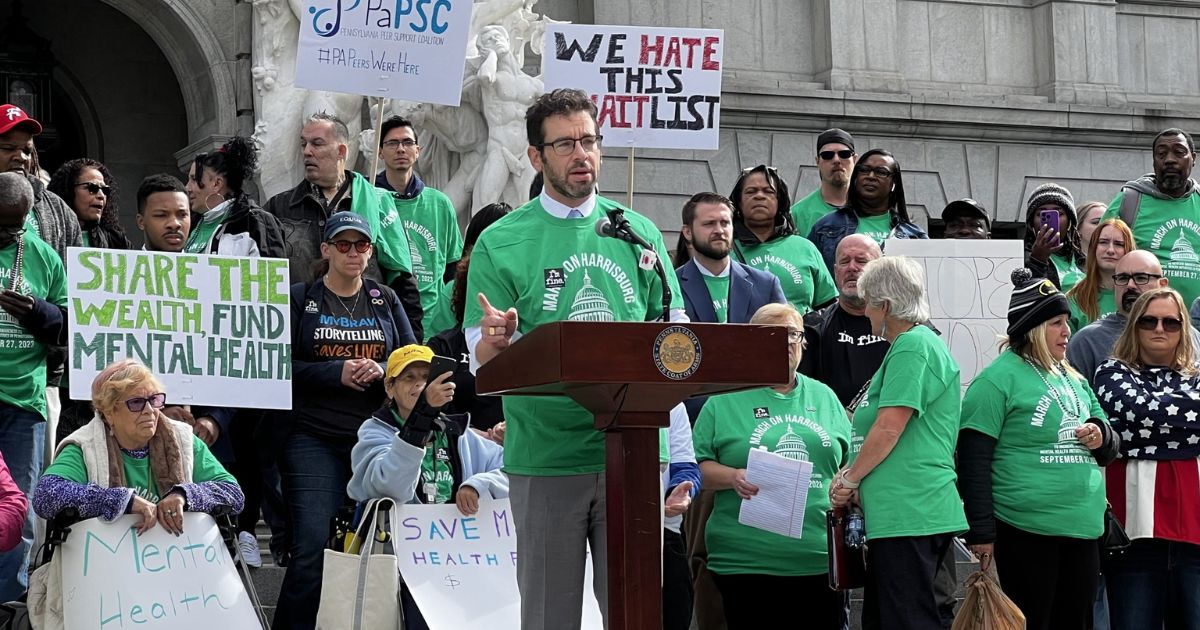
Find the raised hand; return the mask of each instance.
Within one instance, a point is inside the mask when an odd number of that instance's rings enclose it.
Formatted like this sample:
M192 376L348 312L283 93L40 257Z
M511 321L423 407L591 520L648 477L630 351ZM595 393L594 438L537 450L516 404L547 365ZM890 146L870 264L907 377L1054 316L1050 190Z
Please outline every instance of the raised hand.
M481 335L481 341L499 350L506 349L511 342L512 336L516 333L518 322L517 310L511 307L506 311L501 311L492 306L483 293L478 293L478 299L483 311L483 315L480 321Z
M687 511L690 506L691 501L690 492L693 486L692 482L688 481L684 481L674 488L667 497L664 504L664 512L667 517L672 517L680 515Z

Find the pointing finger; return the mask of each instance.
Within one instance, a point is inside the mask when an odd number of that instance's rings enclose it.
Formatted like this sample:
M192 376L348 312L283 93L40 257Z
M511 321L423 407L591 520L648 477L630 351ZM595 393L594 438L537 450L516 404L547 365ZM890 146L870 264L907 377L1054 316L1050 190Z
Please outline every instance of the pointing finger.
M483 293L479 292L477 295L478 300L483 310L485 315L492 315L499 314L498 310L493 307Z

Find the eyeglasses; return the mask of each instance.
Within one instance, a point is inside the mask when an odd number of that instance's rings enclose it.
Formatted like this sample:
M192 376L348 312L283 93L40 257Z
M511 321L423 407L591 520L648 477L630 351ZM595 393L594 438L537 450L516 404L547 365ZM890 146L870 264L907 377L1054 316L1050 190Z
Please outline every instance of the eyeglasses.
M793 343L802 342L804 339L804 334L803 330L788 329L787 336L789 343Z
M347 254L352 246L358 254L365 253L369 251L371 247L371 241L367 240L362 240L353 242L344 240L328 241L328 244L336 248L339 253Z
M1145 315L1138 318L1136 322L1137 328L1144 331L1152 331L1156 330L1160 322L1164 331L1170 333L1175 333L1181 331L1183 323L1180 319L1169 317L1160 318L1152 316Z
M844 160L850 159L854 155L854 151L848 149L846 150L841 150L835 151L831 150L818 152L818 156L823 160L832 160L836 156Z
M578 138L564 138L550 142L543 143L536 145L540 150L550 146L556 155L563 156L571 155L574 151L577 142L585 152L591 152L597 149L601 144L603 137L602 135L591 135Z
M769 173L778 175L778 168L773 166L763 165L756 166L748 167L742 169L741 173L743 176L756 170L765 169Z
M875 167L875 168L864 166L860 166L856 170L859 174L864 175L872 174L880 179L886 179L893 176L895 172L883 167Z
M124 401L127 408L130 412L139 413L143 411L147 403L153 408L158 409L162 408L165 404L166 394L161 392L145 397L137 397L128 399Z
M1160 274L1142 273L1140 272L1131 274L1125 273L1116 274L1112 275L1112 279L1117 286L1126 286L1131 279L1138 286L1146 285L1153 279L1158 279L1164 277Z
M411 139L404 139L402 140L387 140L382 143L383 148L394 151L401 147L406 150L411 149L419 145L416 141Z
M77 184L74 186L85 188L90 194L95 195L102 192L107 196L111 195L113 189L110 186L99 184L92 182L82 182Z

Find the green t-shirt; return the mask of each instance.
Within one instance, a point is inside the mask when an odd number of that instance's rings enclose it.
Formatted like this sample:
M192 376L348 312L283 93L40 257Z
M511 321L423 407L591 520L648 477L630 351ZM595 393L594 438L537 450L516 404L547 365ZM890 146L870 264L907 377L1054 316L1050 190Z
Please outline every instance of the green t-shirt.
M1132 228L1134 237L1139 249L1149 250L1158 258L1164 270L1164 275L1169 278L1171 287L1182 294L1185 304L1191 304L1200 294L1200 256L1196 253L1200 245L1200 195L1194 192L1185 198L1168 200L1156 198L1145 193L1140 196L1139 209ZM1112 201L1102 219L1120 218L1120 205L1124 195L1123 190Z
M839 209L825 202L819 187L813 192L796 202L790 209L795 225L796 233L802 236L808 236L816 222L829 213Z
M890 212L885 212L884 214L873 216L858 215L858 225L856 233L868 235L880 245L888 237L892 229L891 216Z
M860 491L869 539L964 532L968 526L957 490L954 457L960 418L960 372L945 343L926 326L916 326L895 339L870 383L867 394L854 411L852 457L856 457L881 407L909 407L913 413L893 450L861 483Z
M1084 273L1079 267L1073 259L1055 254L1051 254L1050 258L1056 269L1061 283L1060 289L1064 293L1068 291L1076 284L1084 278Z
M837 298L837 289L822 256L816 246L803 236L793 235L750 246L740 245L742 262L754 268L769 272L779 278L785 296L789 302L803 314L812 311L815 307Z
M46 345L36 340L29 330L19 323L7 312L0 309L0 371L0 402L46 416ZM51 247L42 240L29 232L22 236L24 242L23 261L16 292L39 298L56 305L65 307L67 303L65 273L62 261ZM0 288L11 289L11 271L15 261L17 246L15 242L0 250Z
M997 518L1019 529L1042 535L1094 539L1102 534L1106 491L1102 470L1090 452L1079 443L1074 434L1075 429L1090 417L1104 418L1105 414L1084 379L1052 374L1035 367L1013 351L1007 350L975 377L962 400L962 428L974 430L997 439L992 466L994 513Z
M122 452L127 487L133 489L137 495L148 501L156 503L161 499L151 468L149 457L139 459ZM219 481L237 484L236 480L219 462L199 437L193 436L193 472L191 482ZM75 444L67 444L44 473L82 484L88 483L88 475L81 448Z
M457 322L454 316L451 303L455 288L456 280L452 278L444 287L437 301L431 310L426 310L425 315L426 321L425 325L427 334L427 340L436 334L456 326ZM429 334L431 328L437 332Z
M81 234L82 247L91 247L90 242L90 235L88 231L84 230Z
M809 461L814 465L805 508L802 538L796 539L740 524L738 518L742 501L733 490L716 491L714 508L705 528L709 569L720 574L819 575L828 571L825 514L829 508L828 491L832 477L847 462L851 428L837 397L827 385L798 374L796 388L785 394L766 388L715 396L707 400L692 431L697 462L709 460L735 468L746 468L750 448L762 448L784 457Z
M652 321L662 315L661 284L654 270L639 268L639 249L623 241L597 236L594 227L601 212L621 206L597 195L595 209L584 219L560 219L547 213L537 198L510 213L485 230L472 251L467 296L484 293L493 306L502 311L514 306L519 315L519 331L524 335L543 323L566 320L589 321ZM567 397L510 397L503 398L504 417L507 421L504 455L505 471L516 475L555 476L596 473L605 470L604 436L595 429L592 415ZM659 259L669 260L661 234L651 221L633 211L623 210L633 229L653 244ZM475 298L466 300L465 327L477 326L483 311ZM683 310L682 296L675 274L667 273L674 309Z
M185 253L200 254L208 253L213 236L224 221L233 204L226 203L219 209L210 210L201 216L199 221L194 224L190 233L184 249Z
M1098 315L1096 319L1090 319L1077 303L1074 296L1069 296L1071 313L1069 323L1072 333L1076 332L1087 325L1110 314L1117 312L1114 290L1101 288L1098 294Z
M729 288L729 275L721 276L713 276L706 274L702 274L711 299L718 323L726 323L727 319Z
M433 440L425 446L423 458L421 464L421 474L416 490L421 501L431 504L442 504L450 502L453 498L453 472L449 454L448 439L444 431L436 431L433 435ZM397 424L402 426L405 420L392 408L392 417ZM430 499L428 490L432 482L434 498Z
M393 194L393 203L400 216L408 238L413 270L421 297L422 307L426 313L436 313L438 303L446 292L447 285L443 281L446 265L461 259L463 243L453 205L447 196L438 190L426 187L414 199L402 199ZM448 322L430 317L424 324L425 340L448 328L455 326L452 319Z

